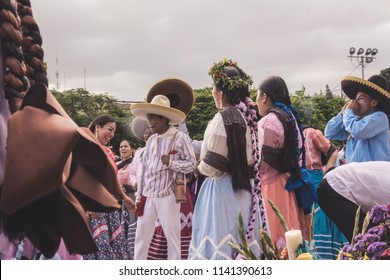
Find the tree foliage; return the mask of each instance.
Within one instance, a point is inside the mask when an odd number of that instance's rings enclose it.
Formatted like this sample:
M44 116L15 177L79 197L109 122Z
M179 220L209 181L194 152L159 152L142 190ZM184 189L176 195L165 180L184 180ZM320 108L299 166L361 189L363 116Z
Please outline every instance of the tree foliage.
M303 86L302 89L296 92L291 98L292 103L300 114L302 118L303 123L310 126L314 127L322 131L324 131L326 125L329 120L334 116L338 114L346 102L345 98L339 97L335 97L329 94L330 93L311 96L309 95L305 95L305 89Z
M188 129L190 133L191 138L195 140L202 140L204 132L208 123L214 116L218 111L215 105L212 95L212 88L208 88L194 90L195 96L195 103L192 110L189 114L187 118L186 123Z
M386 68L380 71L380 75L386 78L388 83L388 89L387 89L389 92L390 88L390 67L389 67L387 68Z
M130 122L132 119L130 111L122 109L117 105L117 99L107 94L92 94L84 89L80 88L78 89L73 89L60 92L52 90L53 94L71 118L80 126L87 127L96 116L103 114L109 114L113 116L116 121L117 128L114 139L109 143L114 149L116 153L117 153L120 142L124 139L128 139L137 147L141 145L141 142L131 133Z

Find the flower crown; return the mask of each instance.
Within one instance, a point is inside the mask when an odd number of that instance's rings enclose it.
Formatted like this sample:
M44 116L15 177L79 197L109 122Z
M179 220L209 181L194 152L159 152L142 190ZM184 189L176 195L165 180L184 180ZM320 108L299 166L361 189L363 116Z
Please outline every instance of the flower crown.
M253 83L251 76L250 76L245 73L238 67L236 62L230 59L228 61L225 57L221 62L215 63L209 68L208 73L212 78L215 84L221 85L222 87L226 87L231 90L238 88L249 88ZM229 66L233 67L242 71L241 75L230 77L225 73L224 68Z

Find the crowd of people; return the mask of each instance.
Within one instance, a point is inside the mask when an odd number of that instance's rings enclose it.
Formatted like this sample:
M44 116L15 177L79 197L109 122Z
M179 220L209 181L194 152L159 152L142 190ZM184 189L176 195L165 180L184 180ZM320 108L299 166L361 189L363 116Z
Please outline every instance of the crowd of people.
M390 159L389 132L390 96L385 78L376 75L366 80L348 76L342 80L342 89L351 100L344 106L340 113L329 121L324 132L304 125L298 112L291 102L287 85L281 77L273 76L264 79L258 87L256 102L252 101L248 93L253 79L232 60L224 59L213 64L208 70L212 80L212 95L218 111L207 126L202 141L192 140L184 123L194 101L190 100L185 110L177 104L177 89L183 87L188 90L187 95L180 98L194 98L191 87L180 79L169 79L158 82L159 89L148 102L132 104L130 109L133 115L132 132L146 145L133 152L131 141L124 139L119 144L120 161L116 161L109 144L115 135L116 121L111 115L98 115L86 129L75 127L73 129L96 146L90 147L80 140L62 144L70 154L54 158L62 161L62 165L47 166L43 171L62 174L62 183L56 188L54 179L51 191L37 185L36 180L44 185L38 173L29 177L33 184L29 186L34 198L11 205L8 199L15 201L15 186L26 189L26 180L14 180L14 158L21 154L15 147L23 142L17 127L32 115L47 114L52 128L61 125L75 126L44 84L36 83L27 94L20 110L10 117L8 136L8 146L4 170L1 207L2 213L2 259L35 259L39 258L100 260L147 259L244 259L229 243L241 243L237 221L242 217L246 242L256 256L263 257L259 230L265 231L281 250L286 249L285 231L268 201L275 203L290 229L300 229L304 238L309 241L312 209L314 214L314 240L317 252L321 259L335 259L341 247L351 242L357 208L361 207L360 228L366 213L376 204L390 205ZM70 216L71 209L60 199L60 195L78 207L79 215L83 217L83 226L89 230L79 237L69 234L63 227L69 224L52 220ZM31 213L39 213L41 204L45 210L55 211L53 216L35 217L33 225L18 226L17 222L26 222ZM345 164L338 163L338 151L330 140L346 141ZM303 178L305 171L310 175L311 186L292 188L293 181ZM36 124L28 129L33 133L45 131ZM53 129L67 139L71 132ZM53 206L51 200L64 204L63 208ZM97 149L102 154L91 156L92 148ZM87 240L82 247L74 239ZM54 225L60 229L54 231L45 227ZM179 190L184 184L184 196ZM162 94L164 87L170 94ZM105 168L105 173L98 173Z
M76 125L49 90L43 58L42 41L28 1L1 1L0 76L5 81L0 84L0 179L1 192L0 213L0 259L75 259L79 260L246 259L230 245L245 242L253 253L260 258L264 256L259 232L264 231L282 252L286 247L285 230L269 202L277 206L289 229L300 229L304 238L310 240L312 226L316 251L321 259L335 259L343 246L352 242L357 212L359 216L358 226L361 230L367 212L376 204L390 205L390 139L389 135L390 95L388 83L384 77L375 75L366 80L350 76L341 80L342 91L351 99L328 123L324 131L305 125L292 103L286 82L279 76L266 77L258 86L255 103L250 97L251 77L232 60L224 59L209 67L214 103L218 111L208 124L202 140L192 140L185 124L195 100L191 86L183 80L173 78L160 81L151 88L144 102L132 105L132 132L146 145L134 151L130 140L120 139L119 162L109 144L116 131L116 120L106 113L95 117L87 128ZM338 152L331 140L346 143ZM243 237L239 231L238 222L241 217L243 224Z

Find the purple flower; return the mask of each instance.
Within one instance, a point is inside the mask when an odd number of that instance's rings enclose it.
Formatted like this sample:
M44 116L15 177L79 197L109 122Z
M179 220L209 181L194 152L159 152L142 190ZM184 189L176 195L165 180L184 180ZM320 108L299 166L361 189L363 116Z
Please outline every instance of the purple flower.
M382 240L382 237L389 233L389 228L386 226L381 225L379 226L379 230L377 234L377 235L381 237Z
M387 247L387 243L385 242L375 242L371 244L370 244L367 249L367 253L370 258L370 259L375 260L379 259L380 257Z
M372 234L366 233L368 234L365 234L363 239L364 241L364 242L368 243L372 243L380 241L380 237L376 234Z
M357 235L356 233L355 240L356 242L363 239L364 235L363 237L363 234L359 233Z
M342 249L342 251L340 255L340 259L349 259L344 255L346 254L350 254L352 251L352 246L348 244L349 245L344 245Z
M377 223L383 222L386 216L389 212L389 208L387 206L381 205L376 205L371 209L370 214L371 221L375 224L379 224Z
M384 224L379 224L381 225L375 226L371 228L367 231L367 234L378 235L382 240L382 237L388 233L389 231L388 227L383 225Z
M366 249L365 242L361 239L362 240L358 240L355 244L352 250L352 251L356 252L357 251L365 251Z
M375 226L369 229L368 228L367 234L372 234L377 235L380 229L380 224L379 226Z

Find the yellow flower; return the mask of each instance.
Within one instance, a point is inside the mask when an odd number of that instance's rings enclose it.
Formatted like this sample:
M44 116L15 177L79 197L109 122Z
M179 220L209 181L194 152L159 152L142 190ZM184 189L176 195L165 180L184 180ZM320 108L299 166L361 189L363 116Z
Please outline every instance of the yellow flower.
M313 258L311 254L309 253L304 253L300 254L297 258L297 260L313 260Z

